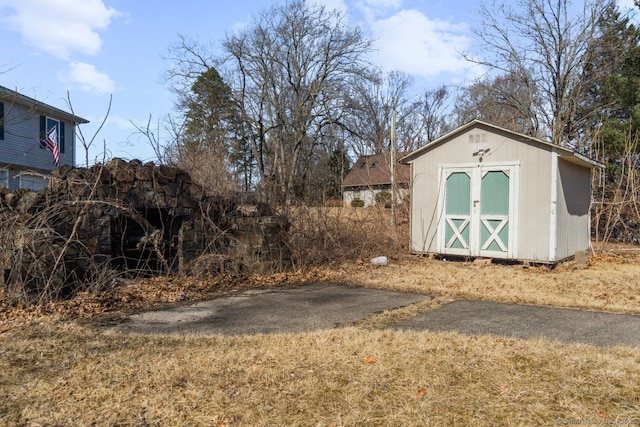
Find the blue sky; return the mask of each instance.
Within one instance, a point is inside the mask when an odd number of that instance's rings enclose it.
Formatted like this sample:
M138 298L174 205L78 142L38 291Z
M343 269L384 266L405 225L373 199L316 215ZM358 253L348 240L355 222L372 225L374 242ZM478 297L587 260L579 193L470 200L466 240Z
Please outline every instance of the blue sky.
M106 157L139 158L144 161L156 159L153 152L130 122L145 126L150 115L155 124L173 111L173 99L162 74L171 65L161 58L180 33L203 42L219 43L227 33L250 23L253 16L270 5L284 3L276 0L187 0L180 2L136 0L0 0L0 37L3 41L0 63L0 84L57 107L68 111L67 92L76 114L91 121L81 128L86 140L92 137L106 113L110 95L113 99L110 115L89 151L90 163L101 160L106 145ZM478 74L459 55L459 51L473 51L473 36L471 29L476 23L477 1L467 0L446 1L430 0L309 0L343 11L351 25L361 25L376 41L375 63L384 69L405 71L416 77L416 87L435 88L442 84L461 84ZM85 153L79 145L76 163L83 166ZM621 6L632 6L633 0L619 0Z

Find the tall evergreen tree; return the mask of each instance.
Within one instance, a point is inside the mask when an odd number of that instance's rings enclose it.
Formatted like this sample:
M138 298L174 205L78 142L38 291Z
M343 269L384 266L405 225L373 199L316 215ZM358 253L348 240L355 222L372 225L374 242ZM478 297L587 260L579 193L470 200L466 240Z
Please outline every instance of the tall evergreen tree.
M184 113L184 126L178 142L176 153L178 163L189 170L196 179L207 188L217 191L239 187L248 188L250 181L246 163L250 163L250 151L244 142L238 112L231 98L231 89L223 80L216 69L211 67L197 77L191 87L191 91L182 95L180 105Z
M614 172L620 162L625 150L625 141L631 138L636 138L640 129L640 31L630 20L629 16L621 14L617 7L611 5L601 17L598 24L601 34L596 43L596 54L587 72L593 76L593 85L581 106L583 116L589 115L593 118L592 125L598 143L592 152L609 166L610 172ZM602 72L604 67L609 72Z

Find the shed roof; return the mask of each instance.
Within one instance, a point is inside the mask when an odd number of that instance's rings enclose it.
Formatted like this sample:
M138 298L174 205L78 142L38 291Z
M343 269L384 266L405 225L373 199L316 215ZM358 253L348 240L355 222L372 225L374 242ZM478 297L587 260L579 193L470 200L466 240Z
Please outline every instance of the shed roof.
M360 156L352 168L343 180L342 187L354 187L391 184L391 174L390 169L391 153L384 153L382 154L368 155ZM409 183L411 179L410 165L406 164L396 163L395 170L396 183ZM398 153L397 158L403 157L407 153Z
M27 107L39 113L47 115L74 123L75 124L82 124L89 123L89 121L81 117L75 115L19 93L15 90L0 86L0 102L13 103Z
M546 141L490 124L476 119L432 141L418 149L401 158L400 162L407 164L429 151L433 148L446 142L460 134L473 128L479 127L491 132L507 134L512 139L536 144L544 146L552 147L557 150L562 159L583 167L592 168L604 168L604 165L581 154L575 151L565 147Z

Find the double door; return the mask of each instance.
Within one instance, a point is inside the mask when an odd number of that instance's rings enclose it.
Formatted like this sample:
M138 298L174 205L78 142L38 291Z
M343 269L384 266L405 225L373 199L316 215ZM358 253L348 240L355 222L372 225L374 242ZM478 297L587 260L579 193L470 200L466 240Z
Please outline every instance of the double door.
M516 258L517 202L518 164L495 164L489 165L479 164L471 166L442 166L441 171L439 206L438 251L444 254L498 258Z

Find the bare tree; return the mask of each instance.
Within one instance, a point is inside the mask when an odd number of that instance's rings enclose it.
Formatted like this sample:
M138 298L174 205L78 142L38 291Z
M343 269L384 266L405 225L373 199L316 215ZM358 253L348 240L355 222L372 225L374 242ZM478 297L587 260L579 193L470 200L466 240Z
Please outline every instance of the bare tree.
M153 124L153 118L150 114L145 124L138 124L132 121L129 121L135 129L134 135L142 140L143 142L151 147L157 160L161 164L175 164L176 154L178 149L177 142L182 132L183 122L168 115L164 118L162 126L159 118Z
M356 156L371 154L377 154L390 151L390 129L393 111L396 112L398 122L403 123L412 110L407 108L409 103L408 90L412 84L412 79L408 74L398 71L392 71L386 74L378 72L374 79L361 79L349 90L349 111L348 126L351 131L351 146ZM405 128L399 124L398 128Z
M447 131L450 127L446 117L447 105L447 101L449 97L449 92L447 87L443 85L439 88L430 90L426 90L423 94L421 102L419 106L419 114L424 130L424 136L427 142L431 141L437 138Z
M176 42L171 45L163 59L172 65L165 71L164 76L170 87L176 96L176 107L181 110L188 104L193 85L200 76L217 65L214 55L215 49L209 44L204 44L195 39L180 33Z
M107 110L98 128L88 140L84 135L80 126L76 126L76 131L80 142L84 150L85 154L85 167L89 167L89 151L94 142L101 130L104 126L109 116L112 104L112 95L110 95L109 104L108 102ZM71 100L70 94L67 90L67 103L73 115L75 116L75 112ZM106 150L103 150L102 161L104 162L106 159ZM106 146L106 142L103 140L103 146Z
M260 14L249 27L227 37L223 45L228 57L226 64L233 97L241 113L241 117L251 137L250 144L262 184L275 201L286 204L291 202L298 188L305 188L301 178L312 162L315 149L325 128L340 123L346 101L342 95L353 82L365 77L368 71L366 56L371 47L371 41L366 38L360 29L347 27L341 14L302 0L294 0L280 6L273 7Z
M500 75L492 79L479 80L461 90L457 97L453 111L457 125L461 125L475 119L479 119L518 132L536 137L540 137L536 111L531 107L537 102L538 98L524 82L520 80L518 75L511 74L509 75ZM533 98L536 102L532 103Z
M577 144L576 114L581 100L590 86L585 69L590 62L594 53L594 41L597 36L599 17L614 0L586 0L581 8L574 8L570 0L524 0L516 10L504 3L489 8L484 2L479 9L483 24L476 31L487 57L473 60L505 76L513 76L521 88L527 91L529 104L519 113L523 115L529 110L536 119L531 122L531 133L549 137L555 142L565 145Z

